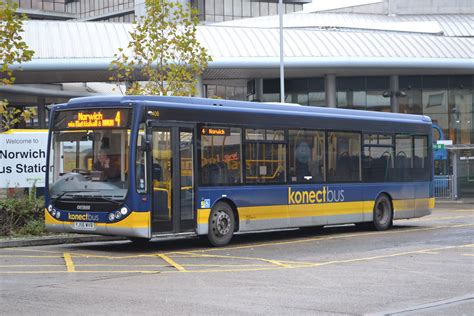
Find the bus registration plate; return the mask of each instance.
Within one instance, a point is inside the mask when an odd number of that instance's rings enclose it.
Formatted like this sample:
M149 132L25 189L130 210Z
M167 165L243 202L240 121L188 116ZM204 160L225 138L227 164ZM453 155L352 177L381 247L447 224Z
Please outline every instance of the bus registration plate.
M79 230L96 230L95 223L91 222L74 222L74 229Z

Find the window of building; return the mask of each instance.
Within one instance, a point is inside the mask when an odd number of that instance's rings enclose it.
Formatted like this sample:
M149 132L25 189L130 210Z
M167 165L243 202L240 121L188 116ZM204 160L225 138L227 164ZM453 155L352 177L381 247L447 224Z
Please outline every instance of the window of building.
M291 182L320 182L325 181L325 141L324 132L320 131L296 130L289 130L289 176Z
M328 171L327 178L329 182L353 182L361 180L361 168L360 166L361 162L360 158L361 154L361 137L360 133L342 132L328 132Z
M423 83L422 96L423 114L430 116L433 122L441 127L448 139L454 139L454 133L449 130L449 123L450 115L448 115L448 76L425 76L421 78Z
M367 105L366 98L367 100L367 94L365 81L365 77L340 77L336 79L336 91L337 107L341 108L354 109L365 110Z
M454 143L463 144L470 144L474 143L473 112L473 76L454 76L449 78L449 88L448 107L449 113L446 115L449 116L449 133L450 138Z
M241 128L236 128L222 127L218 126L216 127L213 126L209 127L203 127L204 131L211 129L224 131L226 135L211 135L207 132L201 133L201 181L203 185L225 185L242 183L242 157L241 134Z
M400 91L404 92L405 96L399 98L399 105L400 113L411 114L422 114L422 82L421 76L399 76L399 87Z
M285 135L283 130L246 129L245 157L246 171L245 177L247 183L286 183L286 148Z
M387 112L391 112L390 97L384 96L384 93L390 91L389 77L375 76L377 77L367 77L366 81L367 87L367 110Z

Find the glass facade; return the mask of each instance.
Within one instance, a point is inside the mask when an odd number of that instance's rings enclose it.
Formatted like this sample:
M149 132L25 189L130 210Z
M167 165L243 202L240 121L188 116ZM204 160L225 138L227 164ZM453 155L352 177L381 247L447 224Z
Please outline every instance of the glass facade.
M473 76L401 76L399 81L400 91L407 95L399 98L401 113L417 114L421 114L430 116L434 123L438 125L442 128L445 138L451 140L456 144L474 144L473 115Z
M224 99L231 100L246 100L246 87L217 85L213 84L207 84L204 89L206 93L205 97L210 98Z
M89 17L98 16L123 10L128 9L134 9L134 0L75 0L72 1L68 0L66 6L66 12L78 15L81 18L85 18ZM111 19L121 18L129 20L127 21L116 20L118 22L130 22L134 19L130 17L126 18L123 16L119 16ZM133 17L133 14L130 15Z
M129 9L134 9L134 0L14 0L13 2L17 3L20 9L25 9L38 10L47 12L64 13L68 13L78 18L90 18ZM135 17L134 13L125 13L123 14L119 14L109 18L98 19L102 21L119 22L133 22Z
M324 87L324 78L310 78L306 79L289 79L285 80L285 102L311 106L326 106ZM263 92L262 99L257 101L268 102L280 102L280 79L265 79L263 82Z
M452 140L454 144L474 144L473 86L474 76L399 76L399 112L409 114L420 114L430 116L433 122L441 127L446 139ZM380 76L366 77L336 77L336 93L337 107L351 109L391 112L390 95L390 81L388 76ZM306 78L302 79L285 79L285 102L313 106L326 106L325 95L324 78ZM266 102L280 102L280 84L279 79L263 79L263 95L259 101ZM249 97L256 100L256 94Z
M384 96L384 92L389 91L390 87L389 82L389 77L340 77L336 79L336 91L337 106L342 108L390 112L390 97Z
M199 17L201 21L212 22L219 22L245 18L273 15L278 14L278 3L274 1L263 1L241 0L191 0L192 6L200 11ZM285 13L290 13L300 11L303 9L303 4L299 3L295 4L291 3L285 3L284 6Z
M14 3L18 4L19 8L22 9L32 9L37 10L50 11L64 13L65 11L66 3L71 2L70 0L17 0L13 0Z

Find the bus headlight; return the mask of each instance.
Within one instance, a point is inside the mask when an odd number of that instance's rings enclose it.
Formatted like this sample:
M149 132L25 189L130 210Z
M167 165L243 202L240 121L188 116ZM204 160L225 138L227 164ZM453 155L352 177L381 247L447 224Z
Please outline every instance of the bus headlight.
M126 207L122 207L120 211L123 216L124 214L124 216L128 213L128 209Z
M59 219L61 215L60 211L57 211L56 214L56 218Z
M56 210L54 209L53 208L52 213L53 217L57 216L56 215Z
M52 205L50 204L48 207L48 211L51 213L53 209Z
M117 220L121 219L122 215L123 214L119 211L115 212L115 217Z
M115 214L114 213L110 213L108 216L109 221L111 221L111 222L115 220Z

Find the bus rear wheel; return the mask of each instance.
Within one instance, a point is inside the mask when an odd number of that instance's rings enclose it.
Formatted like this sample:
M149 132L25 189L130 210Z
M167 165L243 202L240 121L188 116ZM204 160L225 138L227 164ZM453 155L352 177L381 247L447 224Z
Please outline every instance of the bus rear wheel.
M387 195L381 194L377 199L374 206L373 217L373 226L376 230L380 231L389 229L393 223L393 211L392 207L391 202Z
M232 238L235 227L235 218L234 213L232 207L228 204L224 202L219 202L212 208L209 220L209 225L208 238L210 242L214 246L223 246L228 244Z

